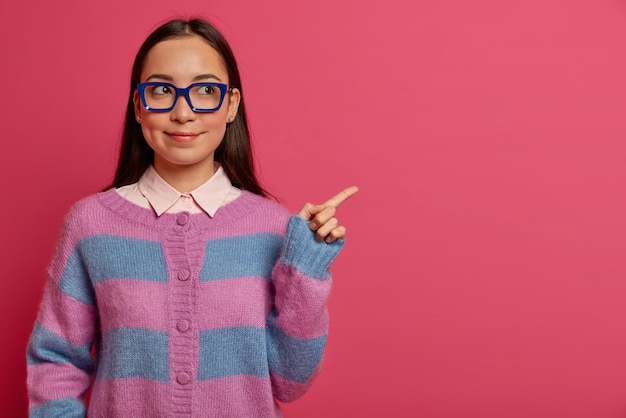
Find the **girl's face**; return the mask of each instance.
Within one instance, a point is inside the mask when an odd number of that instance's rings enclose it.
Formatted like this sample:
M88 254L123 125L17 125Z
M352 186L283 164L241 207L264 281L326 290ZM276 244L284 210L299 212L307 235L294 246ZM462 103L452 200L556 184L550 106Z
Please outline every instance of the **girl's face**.
M135 111L141 124L143 134L148 144L154 150L154 165L157 171L174 170L194 167L212 176L215 150L222 141L229 118L234 119L236 115L240 98L240 92L234 88L230 93L226 93L220 109L211 113L197 113L192 110L184 95L180 96L171 111L160 113L147 111L143 106L138 91L134 92ZM225 84L229 83L227 71L219 54L198 35L164 41L157 44L147 54L141 74L140 81L145 82L155 81L168 82L183 89L193 83L202 82L217 82Z

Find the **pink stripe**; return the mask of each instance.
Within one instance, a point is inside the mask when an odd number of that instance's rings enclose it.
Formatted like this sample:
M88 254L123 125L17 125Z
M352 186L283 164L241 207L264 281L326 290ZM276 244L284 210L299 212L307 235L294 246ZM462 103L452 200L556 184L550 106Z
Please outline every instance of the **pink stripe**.
M125 237L134 237L147 240L158 241L162 239L162 230L149 228L146 228L144 224L133 222L120 222L120 216L103 205L97 195L93 195L78 202L72 209L68 215L66 222L69 222L72 233L72 244L74 245L85 237L93 235L102 234L113 235ZM135 207L132 203L125 201L131 207ZM150 209L144 209L147 211L153 211ZM120 196L119 199L125 199Z
M36 365L28 365L27 385L30 399L28 407L33 408L42 404L47 401L65 397L82 397L90 384L90 376L81 372L77 369L69 364L61 364L47 363Z
M129 222L120 221L119 215L107 212L100 223L93 225L85 236L101 234L140 239L151 241L163 241L163 230L155 228L146 228L146 225L140 223L127 221Z
M274 270L274 282L276 291L275 304L279 313L278 324L281 329L292 336L304 339L312 339L327 334L328 326L328 319L326 304L331 288L331 280L322 281L313 279L286 265L278 264Z
M251 376L236 376L195 383L192 382L194 394L191 414L187 412L186 416L199 417L213 416L238 418L243 417L283 417L278 406L273 400L272 391L269 379ZM186 405L177 405L175 397L168 392L168 383L140 379L119 379L117 380L97 380L92 394L89 411L89 416L174 416L187 409Z
M268 279L254 278L240 278L206 282L200 283L198 310L199 308L198 325L200 330L211 329L232 326L240 326L244 325L264 327L271 307L271 284Z
M276 212L269 212L264 210L261 210L249 216L250 219L246 219L245 222L226 223L214 229L211 233L210 238L215 239L224 238L262 233L273 233L279 235L284 236L286 232L288 217L281 218L277 216Z
M164 214L155 223L153 210L138 207L122 197L113 189L101 195L94 195L81 200L73 207L66 220L66 227L70 224L71 236L67 236L64 244L60 246L59 252L67 256L81 239L91 235L104 234L156 241L162 240L163 229L175 225L176 214ZM191 215L190 225L200 234L207 232L196 228L201 225L206 226L211 225L210 238L219 238L259 233L275 233L284 236L290 215L286 209L274 202L261 199L244 191L243 195L229 204L229 214L240 212L242 217L241 222L220 222L221 217L219 209L215 217L216 223L206 222L207 215L203 213ZM123 212L135 214L134 221L120 222L119 214L102 203L110 204ZM155 228L146 228L145 222L157 227Z
M79 345L88 343L92 340L94 332L95 307L88 305L68 296L58 288L57 284L47 280L47 287L44 294L38 319L42 326L65 339L70 343Z
M242 217L239 222L233 222L218 210L214 217L215 222L207 222L208 215L204 213L192 214L190 218L190 229L194 230L201 234L206 233L198 227L211 227L210 234L212 238L218 238L255 233L268 232L284 235L290 215L288 211L277 203L243 192L241 196L228 205L228 216ZM125 199L113 190L110 195L106 195L101 199L124 213L132 213L136 215L133 219L138 222L126 222L120 223L116 214L101 206L102 202L98 197L93 199L87 198L83 206L83 210L99 212L97 216L98 222L90 223L88 227L90 234L101 233L135 237L156 241L162 239L162 231L158 228L148 231L142 223L147 222L153 225L161 225L165 228L175 224L176 214L162 214L156 224L153 223L154 210L141 208Z
M301 383L291 381L277 375L271 374L271 379L274 389L274 395L280 402L291 402L299 398L307 391L321 371L322 364L320 363L307 382Z
M168 295L168 284L126 279L112 279L97 283L95 287L102 320L102 330L107 331L113 328L126 327L135 327L166 331L168 327L167 317Z
M134 378L111 380L96 380L91 397L89 408L89 416L94 417L146 417L175 416L171 413L172 407L168 392L168 383Z
M237 418L242 417L282 417L279 407L273 400L272 388L269 379L260 377L240 375L231 377L211 380L197 383L199 391L202 395L195 398L194 409L201 412L196 416L225 417Z

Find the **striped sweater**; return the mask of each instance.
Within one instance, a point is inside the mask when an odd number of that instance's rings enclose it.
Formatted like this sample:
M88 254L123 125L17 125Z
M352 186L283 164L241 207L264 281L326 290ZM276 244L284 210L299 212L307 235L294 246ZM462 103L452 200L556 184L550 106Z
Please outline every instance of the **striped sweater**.
M48 275L44 295L27 350L29 408L31 417L85 417L85 396L90 387L89 417L281 417L277 400L286 402L296 399L306 391L320 370L328 327L326 305L331 284L329 266L344 245L342 239L331 244L316 242L306 220L291 215L280 205L245 191L239 198L220 209L212 219L205 214L178 213L156 216L152 210L133 205L112 189L79 201L68 214Z

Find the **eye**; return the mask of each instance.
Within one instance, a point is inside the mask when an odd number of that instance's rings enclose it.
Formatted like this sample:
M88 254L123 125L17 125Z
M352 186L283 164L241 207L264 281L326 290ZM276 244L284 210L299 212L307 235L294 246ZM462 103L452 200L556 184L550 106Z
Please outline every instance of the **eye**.
M156 86L152 86L151 93L151 94L156 95L164 95L171 94L172 92L170 87L166 85L154 85Z
M201 85L203 86L199 86L197 90L197 94L204 95L211 95L215 93L217 89L216 88L215 86L209 85Z

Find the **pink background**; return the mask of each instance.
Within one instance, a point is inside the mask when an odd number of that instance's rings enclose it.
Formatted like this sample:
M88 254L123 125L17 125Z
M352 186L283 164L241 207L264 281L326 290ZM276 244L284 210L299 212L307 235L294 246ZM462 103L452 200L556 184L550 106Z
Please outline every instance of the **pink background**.
M1 76L0 123L0 176L2 184L0 317L2 321L0 408L3 417L25 415L25 350L43 287L44 276L64 214L74 201L105 186L112 178L132 58L143 39L160 21L176 15L204 15L227 35L239 60L262 180L294 212L305 200L322 201L347 185L358 184L362 191L343 206L339 217L348 228L348 246L334 265L335 285L331 300L331 330L325 371L303 399L283 407L287 417L367 417L478 418L546 417L591 418L626 417L626 196L624 189L626 174L626 2L619 0L489 0L289 1L198 1L130 0L60 2L4 0L0 1Z

